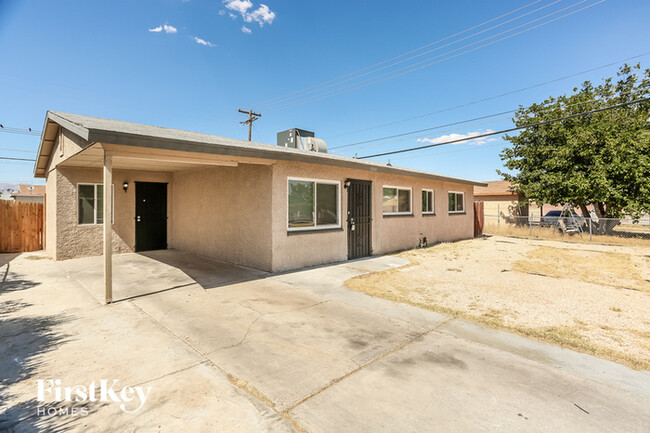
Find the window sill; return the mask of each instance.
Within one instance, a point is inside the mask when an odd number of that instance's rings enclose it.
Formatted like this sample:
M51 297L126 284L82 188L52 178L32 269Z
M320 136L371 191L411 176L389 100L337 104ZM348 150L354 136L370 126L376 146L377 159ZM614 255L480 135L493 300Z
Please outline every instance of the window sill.
M464 212L449 212L449 215L465 215L468 213Z
M416 215L412 214L385 214L384 213L383 218L392 218L409 217L413 217Z
M340 232L344 231L342 227L336 227L334 228L326 228L320 229L316 228L300 230L288 230L287 232L287 236L299 235L304 234L326 233L335 232Z
M437 215L434 213L423 213L422 216L425 217L433 217Z

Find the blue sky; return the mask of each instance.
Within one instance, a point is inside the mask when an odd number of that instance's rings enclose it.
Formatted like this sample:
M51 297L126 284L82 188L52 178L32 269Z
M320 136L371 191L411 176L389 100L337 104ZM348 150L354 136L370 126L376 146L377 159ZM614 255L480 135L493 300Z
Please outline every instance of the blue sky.
M416 138L367 147L336 147L370 139L446 124L516 108L567 92L586 79L596 81L616 73L616 65L510 95L384 127L380 125L454 107L576 73L650 51L650 3L646 0L513 0L481 1L475 0L399 2L369 1L210 0L66 1L0 0L0 38L2 95L0 105L0 125L41 130L46 109L131 121L245 139L247 133L237 108L253 108L263 115L254 125L253 140L275 144L275 132L294 127L315 131L337 155L358 156L426 144ZM506 143L498 139L469 142L390 157L392 164L477 180L497 180L496 170L502 166L498 153ZM38 137L0 132L0 157L34 158ZM451 134L465 135L506 128L513 123L507 119L494 123L437 129L418 139L435 141ZM405 61L365 76L351 75L304 93L291 94L387 60L444 38L448 39L396 60ZM32 164L0 161L0 182L32 181ZM428 60L428 66L414 71L408 66ZM650 55L635 59L648 68ZM405 67L401 76L384 75Z

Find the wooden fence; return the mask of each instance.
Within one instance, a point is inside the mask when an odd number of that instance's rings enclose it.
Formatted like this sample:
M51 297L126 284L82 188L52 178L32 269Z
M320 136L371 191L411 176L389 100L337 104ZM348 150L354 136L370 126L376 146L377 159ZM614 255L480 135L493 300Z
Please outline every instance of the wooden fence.
M0 253L37 251L43 249L44 243L44 205L40 203L17 202L5 200L0 200Z

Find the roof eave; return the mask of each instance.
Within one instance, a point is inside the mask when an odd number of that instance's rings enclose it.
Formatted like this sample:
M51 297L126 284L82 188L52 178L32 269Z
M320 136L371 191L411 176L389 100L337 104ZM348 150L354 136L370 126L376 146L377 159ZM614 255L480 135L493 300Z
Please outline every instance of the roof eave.
M350 158L339 157L328 154L301 151L268 145L268 149L242 147L226 144L208 144L200 142L154 137L95 129L90 129L87 140L93 142L132 146L217 154L221 155L303 162L364 170L392 174L397 174L476 186L486 186L486 183L464 179L445 176L398 167L388 166L382 164Z
M44 122L38 148L37 155L35 160L33 172L35 178L46 178L45 168L43 173L39 173L39 163L44 157L51 158L51 151L54 145L54 141L46 139L52 127L64 127L82 138L87 140L89 133L88 129L67 120L54 112L48 110ZM52 146L50 151L50 155L44 156L43 153L44 143L47 141L52 141ZM45 165L47 167L47 160Z

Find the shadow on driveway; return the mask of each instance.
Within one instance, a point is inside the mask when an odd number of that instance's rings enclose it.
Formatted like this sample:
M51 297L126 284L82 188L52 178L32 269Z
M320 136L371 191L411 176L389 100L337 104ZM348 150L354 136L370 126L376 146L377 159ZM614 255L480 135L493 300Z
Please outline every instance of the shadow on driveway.
M0 355L0 433L19 431L34 432L59 432L66 431L70 422L75 422L69 417L46 417L37 415L37 408L47 409L53 407L53 404L41 404L36 399L36 380L34 376L44 362L44 355L55 349L67 340L68 336L58 331L58 326L70 319L63 315L33 315L27 311L33 304L13 299L6 299L8 294L38 286L39 284L11 271L11 260L16 256L9 258L4 253L0 258L4 262L0 269L0 340L3 346ZM23 400L9 391L9 387L23 381L33 385L33 397ZM62 407L59 403L56 408Z

